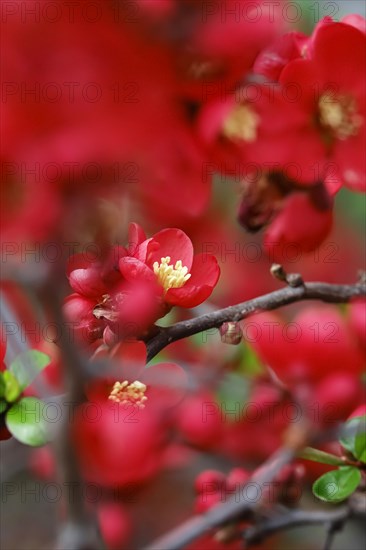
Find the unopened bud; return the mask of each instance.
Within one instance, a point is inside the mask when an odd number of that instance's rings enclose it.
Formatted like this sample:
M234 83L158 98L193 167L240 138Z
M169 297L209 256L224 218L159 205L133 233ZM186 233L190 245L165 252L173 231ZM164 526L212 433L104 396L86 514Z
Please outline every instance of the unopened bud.
M226 344L237 345L241 342L242 338L242 332L239 323L235 322L225 322L220 328L221 341Z
M281 281L286 281L286 273L282 265L278 264L275 263L274 265L273 263L270 269L270 272L273 277Z

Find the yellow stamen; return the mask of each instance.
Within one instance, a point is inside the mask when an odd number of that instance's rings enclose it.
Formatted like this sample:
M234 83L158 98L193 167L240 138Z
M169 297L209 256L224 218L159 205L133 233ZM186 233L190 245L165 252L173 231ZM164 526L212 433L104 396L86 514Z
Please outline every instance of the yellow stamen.
M248 142L254 142L257 138L257 131L260 120L259 115L247 104L243 105L236 105L224 122L222 130L223 134L228 138L232 140L242 140Z
M333 136L341 140L344 140L353 135L357 135L359 129L364 119L357 113L356 106L354 99L341 96L334 98L331 93L324 93L320 98L318 103L319 111L320 124L330 130Z
M161 258L161 264L154 262L153 267L154 272L157 277L159 284L161 284L166 292L171 288L181 288L187 281L192 275L188 272L188 268L182 265L182 261L180 260L177 261L174 266L170 264L171 258L169 256Z
M122 383L117 381L114 385L110 395L109 394L109 399L123 405L134 405L141 409L145 408L145 403L148 398L144 395L147 388L146 385L138 381L134 381L130 385L128 381L123 381Z

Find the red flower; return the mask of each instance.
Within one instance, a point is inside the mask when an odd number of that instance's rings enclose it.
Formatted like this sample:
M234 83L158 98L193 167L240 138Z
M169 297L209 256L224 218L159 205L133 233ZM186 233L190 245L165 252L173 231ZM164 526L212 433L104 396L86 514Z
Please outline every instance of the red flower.
M136 224L131 224L129 231L129 243L127 248L115 246L105 261L90 261L79 254L70 258L67 270L70 284L76 293L66 298L64 311L69 321L76 322L76 331L80 333L85 332L84 340L92 342L100 338L105 330L106 343L114 342L126 336L139 336L149 329L156 320L164 316L172 306L195 307L209 297L218 280L220 269L214 256L201 254L194 256L192 243L186 234L178 229L164 229L148 240L142 229ZM114 340L110 330L117 336Z
M211 255L202 254L194 256L192 243L186 234L178 229L165 229L153 236L148 243L145 263L137 258L126 257L120 259L119 265L122 275L130 282L140 281L154 284L157 288L156 292L161 295L162 301L171 306L177 305L188 308L197 306L209 297L218 280L220 271L216 259Z
M255 69L272 81L249 84L221 100L216 100L204 107L198 122L198 130L205 143L211 147L212 157L227 165L229 170L241 170L252 163L259 168L284 171L287 177L305 186L325 180L329 176L355 190L365 190L365 98L366 35L355 26L344 23L334 23L328 18L319 23L310 38L291 33L278 41L267 51L262 53L256 63Z
M149 410L165 410L179 404L185 396L188 384L187 376L183 368L174 363L161 363L146 367L147 357L146 345L143 341L131 340L127 342L121 342L113 347L109 355L110 359L116 364L113 373L113 378L104 372L102 382L100 379L88 385L87 392L89 399L93 400L104 399L109 396L110 400L119 403L124 401L132 403L136 402L142 408L148 405ZM95 359L108 353L103 344L95 353L93 357ZM131 400L131 396L134 391L137 395ZM116 377L123 382L116 381ZM136 387L133 385L137 381Z
M157 416L145 409L124 408L105 399L80 406L76 412L74 426L74 439L83 472L87 480L107 486L114 487L132 483L141 483L152 477L159 469L161 457L165 444L166 433Z
M289 63L281 73L280 82L284 87L289 86L295 82L301 92L297 100L294 104L303 118L299 120L297 137L292 146L292 157L301 167L300 179L306 182L324 178L329 161L335 165L345 185L354 190L365 190L365 119L366 113L364 99L365 95L366 35L353 26L343 23L326 23L317 28L308 51L309 59L297 59ZM288 140L287 147L291 150L291 144Z
M89 400L78 409L75 420L74 436L84 474L88 480L112 487L147 481L161 468L163 454L168 443L167 430L172 419L172 407L178 404L185 394L187 383L185 372L177 365L168 363L155 365L142 369L146 359L146 346L141 342L121 343L114 348L110 358L115 360L114 378L109 377L108 373L104 373L104 378L90 384L86 390ZM116 375L121 380L116 382ZM169 415L165 414L169 408Z

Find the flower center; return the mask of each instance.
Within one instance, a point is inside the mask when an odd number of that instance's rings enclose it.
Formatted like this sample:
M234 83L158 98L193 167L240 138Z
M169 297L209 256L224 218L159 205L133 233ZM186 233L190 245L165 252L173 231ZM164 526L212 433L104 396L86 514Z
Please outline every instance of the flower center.
M153 267L154 272L157 277L159 284L161 284L166 292L171 288L179 288L183 286L192 275L188 272L188 268L182 265L182 261L180 260L177 261L174 266L170 264L171 258L169 256L161 258L161 264L154 262Z
M243 140L247 142L254 142L257 138L257 131L260 120L259 116L249 105L245 104L246 105L239 105L234 108L224 122L222 130L224 135L231 140Z
M318 103L320 120L321 125L330 130L332 135L337 139L344 140L353 135L357 135L359 129L363 120L361 116L357 113L355 100L345 96L339 96L335 99L332 94L325 92L320 98Z
M115 402L119 403L123 405L136 405L140 409L145 408L145 402L148 398L144 395L147 388L146 385L138 381L134 381L133 383L129 384L129 382L125 380L122 383L117 381L114 385L112 390L109 396L109 399Z

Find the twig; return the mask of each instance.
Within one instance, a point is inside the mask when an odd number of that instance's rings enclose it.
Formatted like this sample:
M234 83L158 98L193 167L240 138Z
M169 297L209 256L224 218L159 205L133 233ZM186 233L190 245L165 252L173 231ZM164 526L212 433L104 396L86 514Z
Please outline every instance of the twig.
M243 534L244 539L247 545L258 543L267 537L277 532L301 526L320 524L330 524L330 528L328 532L335 532L346 520L355 515L347 504L332 511L312 511L284 509L280 514L274 515L265 520L261 518L256 525L245 530Z
M241 320L256 312L273 310L286 305L304 300L319 300L331 303L346 303L352 298L366 296L366 285L362 283L351 285L339 285L316 282L310 282L293 287L289 286L248 301L212 312L195 318L179 322L167 328L160 328L158 333L147 341L148 361L169 344L176 341L213 328L219 328L224 322Z
M224 525L234 520L243 518L252 514L255 509L261 504L261 498L256 499L255 502L247 497L245 488L254 483L260 486L271 482L282 467L292 461L295 455L295 450L287 447L284 447L272 455L251 478L249 482L228 501L214 507L203 515L195 516L149 545L145 550L179 550L200 536L213 529Z
M345 518L330 520L327 530L325 542L323 548L323 550L331 550L331 547L333 543L336 533L342 529L347 517Z

